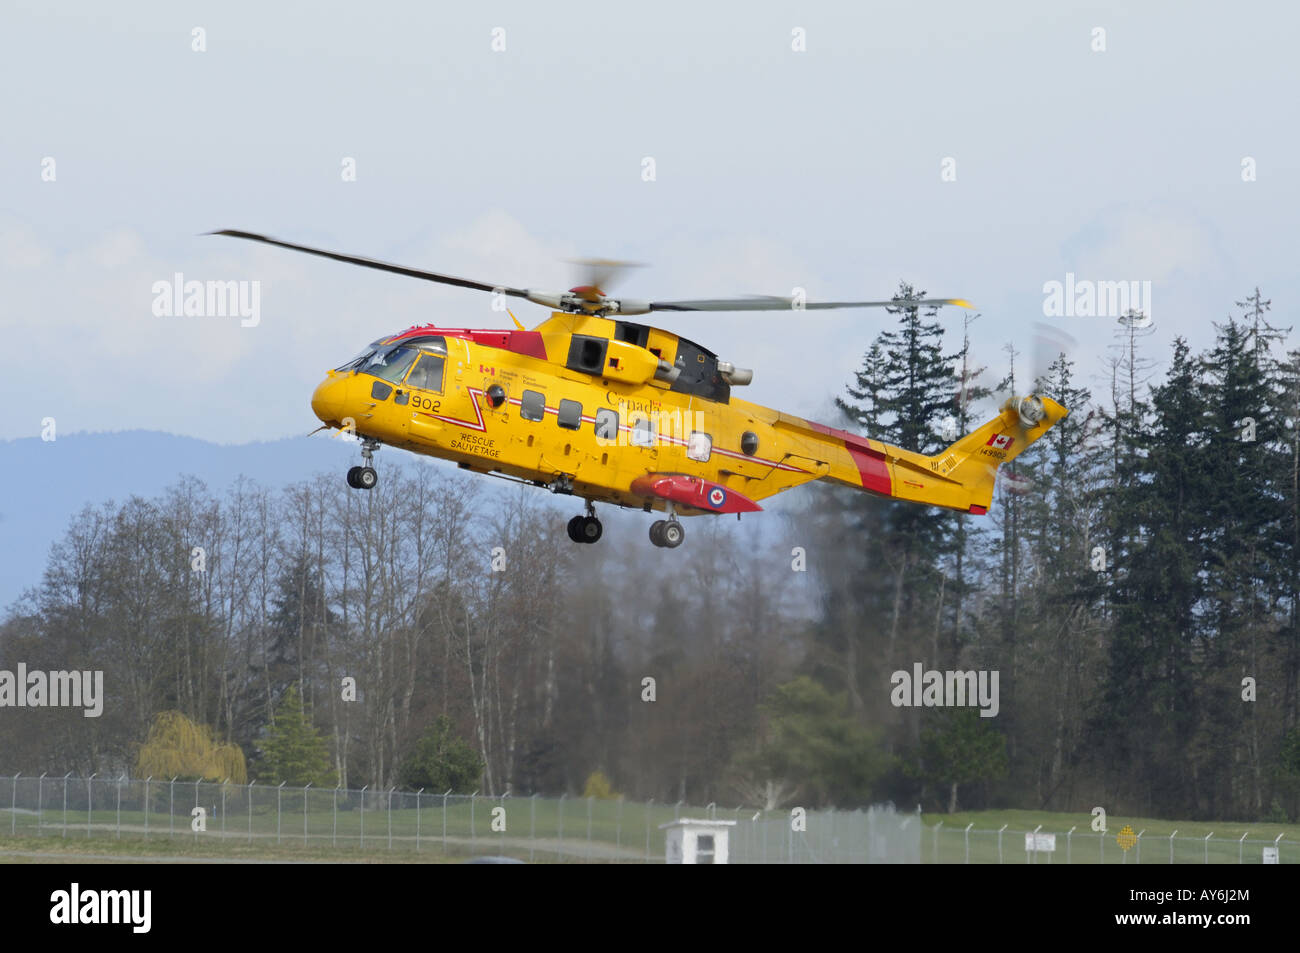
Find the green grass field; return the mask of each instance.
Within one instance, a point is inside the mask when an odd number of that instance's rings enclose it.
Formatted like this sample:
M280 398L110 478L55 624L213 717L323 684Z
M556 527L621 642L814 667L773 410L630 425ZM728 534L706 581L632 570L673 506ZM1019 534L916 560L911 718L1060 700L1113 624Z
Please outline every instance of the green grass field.
M101 845L130 842L134 853L155 854L157 844L187 855L218 856L215 851L245 850L245 857L279 857L280 850L306 850L315 859L407 861L489 854L552 862L596 861L633 862L663 859L663 834L657 826L675 817L674 807L629 802L539 799L452 799L444 806L441 798L431 797L419 808L359 808L340 803L336 811L331 794L312 795L305 806L301 794L285 795L277 813L273 796L269 805L256 802L250 815L247 800L228 799L224 818L219 809L206 817L206 831L194 832L187 808L178 803L174 813L156 810L72 808L65 813L59 804L39 811L0 809L0 836L15 845L77 844L82 853L100 852Z
M658 826L681 816L711 816L709 809L632 802L541 799L456 799L426 798L419 807L384 809L382 799L362 812L357 805L334 804L332 794L312 792L305 804L301 794L284 795L277 815L275 800L254 802L250 816L247 800L231 798L206 819L207 831L192 832L189 812L177 801L174 814L161 810L92 810L42 806L42 811L0 808L0 862L72 859L355 862L456 862L473 855L504 855L534 862L663 862L664 834ZM1277 845L1281 863L1300 863L1300 825L1189 822L1109 815L1104 836L1092 831L1090 815L1032 811L990 811L922 817L920 856L922 863L1077 863L1097 864L1261 863L1264 847ZM754 813L718 810L716 817L739 822L732 836L733 858L778 862L790 856L815 862L867 860L866 823L863 815L809 813L807 833L790 835L787 811L764 812L753 827ZM1025 832L1055 833L1054 852L1026 853ZM1116 837L1126 825L1143 836L1130 850L1122 850Z

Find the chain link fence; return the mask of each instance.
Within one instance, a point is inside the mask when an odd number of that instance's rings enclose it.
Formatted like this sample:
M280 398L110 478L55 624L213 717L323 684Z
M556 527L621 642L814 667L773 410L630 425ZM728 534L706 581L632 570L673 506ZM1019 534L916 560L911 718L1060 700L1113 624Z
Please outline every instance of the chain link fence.
M730 836L731 863L812 863L921 862L921 818L885 807L859 811L810 811L796 820L788 810L773 811L589 798L497 797L440 792L276 786L149 778L16 777L0 783L0 829L16 837L188 839L197 844L208 838L252 845L287 845L361 851L435 851L452 855L503 855L531 861L570 862L664 862L664 824L686 817L736 821Z
M1153 835L1138 830L1122 842L1116 830L1027 831L923 824L916 813L900 813L890 806L851 811L810 811L796 819L791 812L589 798L493 797L442 792L300 787L128 778L28 777L17 775L0 782L0 832L18 837L188 839L196 844L210 838L251 845L291 845L357 851L434 851L449 855L499 855L548 862L664 862L664 825L684 817L735 821L730 830L730 863L957 863L1154 864L1300 862L1300 840L1212 832L1206 836Z
M1300 863L1300 840L1287 840L1283 834L1274 838L1213 832L1204 836L1152 835L1143 830L1127 832L1113 829L1103 832L1075 828L1065 832L1013 830L1009 826L996 830L938 824L927 831L927 862L935 863L1140 864L1223 864Z

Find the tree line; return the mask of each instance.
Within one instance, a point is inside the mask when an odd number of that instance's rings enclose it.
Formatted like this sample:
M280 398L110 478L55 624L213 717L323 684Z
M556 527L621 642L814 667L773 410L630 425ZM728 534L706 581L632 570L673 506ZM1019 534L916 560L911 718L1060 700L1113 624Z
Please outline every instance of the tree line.
M41 579L0 623L0 668L104 669L106 700L101 718L70 711L0 711L0 746L8 772L130 773L161 713L174 712L247 757L248 776L378 787L443 785L491 793L580 793L591 789L670 801L850 807L884 800L942 810L1001 806L1250 820L1300 818L1300 365L1258 291L1216 328L1213 346L1196 355L1180 337L1168 355L1151 354L1143 320L1119 324L1101 395L1086 387L1067 352L1029 373L1013 347L999 375L973 363L968 323L957 335L907 300L924 294L902 285L892 326L874 340L839 404L849 426L889 443L934 454L1008 396L1038 389L1072 412L1003 472L990 516L973 517L816 485L767 524L690 520L688 545L671 553L648 546L641 522L612 523L598 547L573 547L563 529L570 511L532 488L504 490L424 460L388 467L377 489L357 494L331 473L275 490L244 478L220 492L189 476L158 497L86 507L51 551ZM923 668L999 672L997 717L981 718L975 709L899 707L891 697L891 673Z

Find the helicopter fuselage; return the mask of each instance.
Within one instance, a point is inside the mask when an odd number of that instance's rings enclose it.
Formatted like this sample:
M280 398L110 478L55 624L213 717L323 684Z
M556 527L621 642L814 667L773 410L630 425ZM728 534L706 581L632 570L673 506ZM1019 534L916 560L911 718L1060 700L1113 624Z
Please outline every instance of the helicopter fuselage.
M376 342L357 359L329 373L313 394L313 410L324 423L376 442L450 460L469 470L511 477L598 502L685 515L739 513L761 509L757 501L816 479L828 479L877 494L977 513L986 512L997 465L1020 450L1003 437L931 458L734 398L731 385L749 378L706 350L669 332L596 315L556 312L535 330L483 330L416 327Z

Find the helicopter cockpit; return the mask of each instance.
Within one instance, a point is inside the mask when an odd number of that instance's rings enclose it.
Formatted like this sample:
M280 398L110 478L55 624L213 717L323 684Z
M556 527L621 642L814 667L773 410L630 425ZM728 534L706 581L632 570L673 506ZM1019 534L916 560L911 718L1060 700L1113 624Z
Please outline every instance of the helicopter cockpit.
M410 385L424 389L441 391L444 365L447 353L446 340L441 336L428 336L409 339L393 344L386 343L391 338L382 338L372 343L359 355L336 369L341 372L352 371L373 376L394 384L401 382L419 358L419 363L409 379Z

